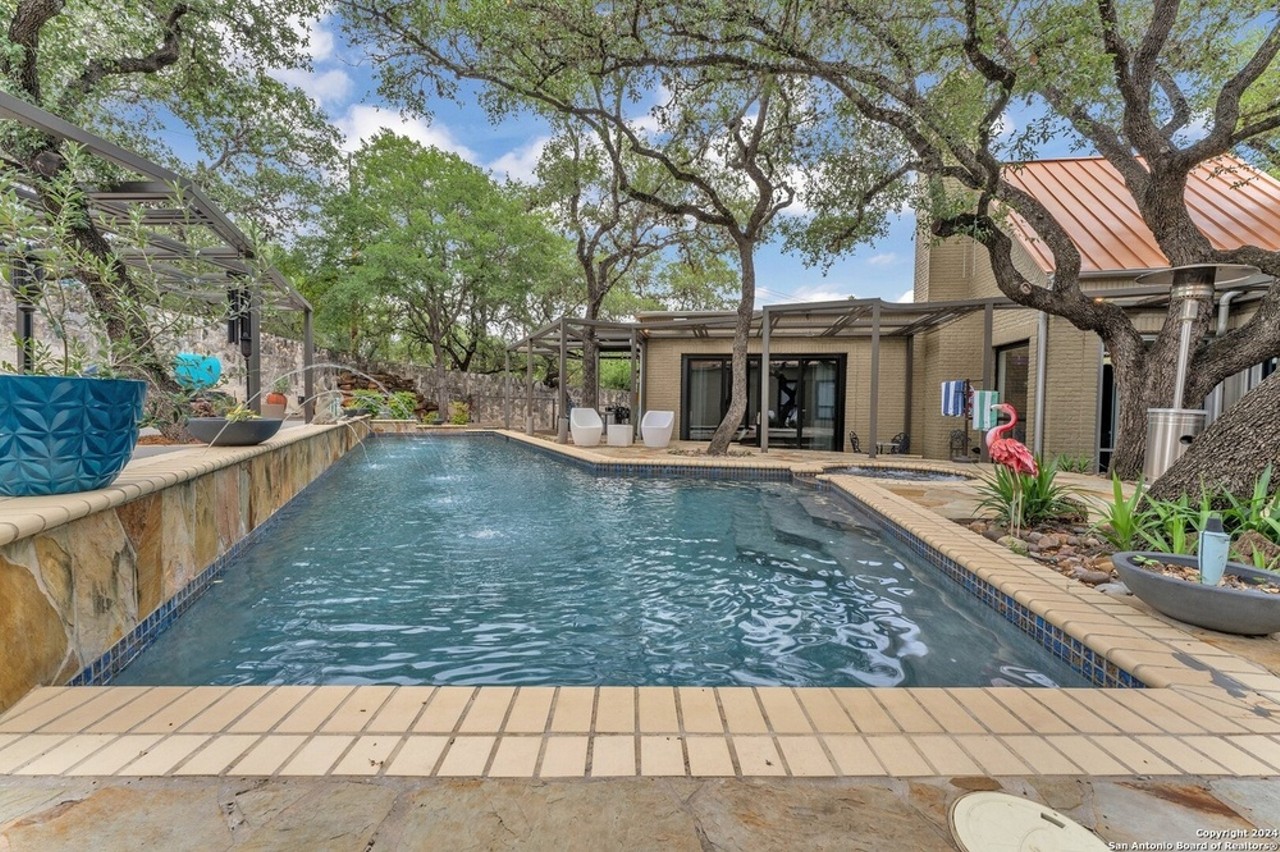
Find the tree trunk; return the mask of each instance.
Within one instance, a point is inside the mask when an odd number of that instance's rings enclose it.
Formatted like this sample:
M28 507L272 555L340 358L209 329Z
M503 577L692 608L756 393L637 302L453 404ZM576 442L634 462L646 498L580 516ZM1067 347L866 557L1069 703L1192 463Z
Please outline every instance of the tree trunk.
M730 403L726 414L713 435L706 454L714 456L726 454L730 443L741 425L748 404L747 369L747 352L754 307L755 274L754 269L754 240L736 235L735 240L737 245L741 268L741 296L737 310L732 348L731 370L732 374Z
M1275 372L1231 407L1195 440L1185 454L1154 483L1148 493L1156 499L1174 499L1185 493L1197 498L1203 485L1213 489L1223 489L1239 496L1249 495L1257 478L1265 468L1280 459L1280 429L1274 427L1280 421L1280 372Z
M583 333L582 346L582 406L598 410L599 393L598 395L599 383L598 358L599 348L595 328L587 327Z
M438 421L446 424L449 420L449 405L450 399L447 388L446 381L445 349L441 338L434 338L431 343L434 355L434 371L437 385L436 392L436 398L438 413Z

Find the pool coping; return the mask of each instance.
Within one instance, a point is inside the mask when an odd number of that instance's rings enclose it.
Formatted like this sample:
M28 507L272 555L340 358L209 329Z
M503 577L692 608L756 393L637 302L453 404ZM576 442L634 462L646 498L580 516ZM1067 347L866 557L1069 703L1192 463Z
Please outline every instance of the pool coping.
M659 463L619 459L496 429L498 434L612 474L617 467L650 475L704 475L710 467L734 478L754 478L752 470L810 478L901 528L907 544L938 554L1148 688L1142 689L715 687L51 687L35 690L0 718L0 772L21 775L126 775L551 777L694 776L932 777L946 775L1193 775L1268 776L1280 774L1280 677L1018 555L859 476L824 475L821 466L749 459L673 458Z
M341 424L309 424L281 430L270 439L258 445L237 447L194 445L131 460L120 475L110 485L97 490L60 495L32 497L0 497L0 547L105 510L121 506L140 497L271 452L333 429L351 427Z

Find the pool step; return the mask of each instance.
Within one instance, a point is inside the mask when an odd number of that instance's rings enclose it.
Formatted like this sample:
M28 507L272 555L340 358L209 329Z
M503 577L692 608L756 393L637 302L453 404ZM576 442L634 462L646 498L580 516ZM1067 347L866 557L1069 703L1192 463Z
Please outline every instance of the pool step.
M797 499L813 523L830 528L848 532L853 532L869 537L878 538L879 534L877 530L860 521L850 510L828 496L820 494L800 494Z

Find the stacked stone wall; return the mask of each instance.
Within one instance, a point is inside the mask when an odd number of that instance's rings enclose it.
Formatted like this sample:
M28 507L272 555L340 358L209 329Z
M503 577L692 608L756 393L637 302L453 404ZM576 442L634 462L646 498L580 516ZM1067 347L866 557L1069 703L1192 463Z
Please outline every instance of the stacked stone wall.
M339 426L321 429L286 443L245 450L220 451L229 461L211 466L206 456L192 460L186 476L172 473L182 468L181 456L173 456L162 477L149 477L145 466L128 469L112 487L79 496L9 499L0 510L0 624L5 663L0 666L0 712L13 704L34 686L64 684L133 633L156 610L187 587L202 571L265 521L363 438L364 428ZM30 535L15 534L24 511L76 519L49 525ZM3 523L11 512L15 523ZM200 451L176 451L187 456Z

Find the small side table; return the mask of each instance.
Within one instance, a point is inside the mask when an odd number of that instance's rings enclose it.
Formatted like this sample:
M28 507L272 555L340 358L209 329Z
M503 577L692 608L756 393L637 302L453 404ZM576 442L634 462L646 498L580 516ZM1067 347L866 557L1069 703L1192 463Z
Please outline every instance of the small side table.
M629 424L610 424L607 428L607 446L630 446L633 441L632 426Z

